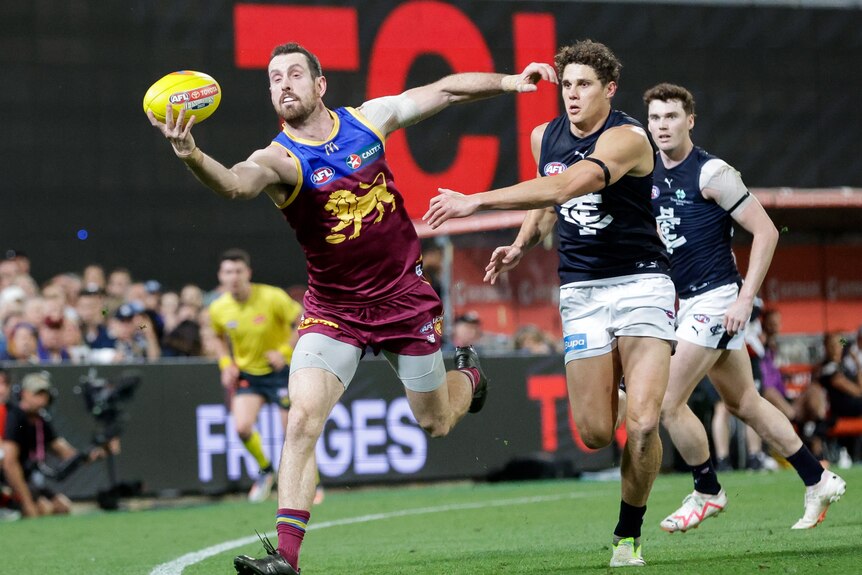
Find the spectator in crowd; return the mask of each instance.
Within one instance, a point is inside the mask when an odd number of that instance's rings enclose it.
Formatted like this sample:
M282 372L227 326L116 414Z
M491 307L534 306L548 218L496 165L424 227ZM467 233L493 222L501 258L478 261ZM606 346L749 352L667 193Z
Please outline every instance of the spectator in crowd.
M111 330L116 337L114 363L120 363L158 360L161 355L161 348L151 318L138 303L124 303L116 310L111 326Z
M422 253L422 269L424 277L431 285L438 294L442 297L444 288L442 282L444 255L443 248L435 240L431 239L423 241L421 245Z
M13 259L6 258L1 260L0 261L0 290L4 289L14 284L14 280L21 272L18 263Z
M49 282L50 285L55 285L63 289L66 295L66 301L69 306L74 307L77 305L77 300L84 285L80 276L74 273L66 273L55 275Z
M862 416L862 372L857 358L851 357L849 361L843 361L843 335L838 332L829 332L824 337L824 358L819 365L819 383L826 391L828 395L830 413L832 418L843 417L857 417Z
M481 318L477 312L471 310L456 317L452 326L450 340L444 347L450 351L456 348L473 346L477 351L481 351L481 341L483 336L483 332Z
M68 314L64 319L62 333L63 344L70 357L72 363L78 364L82 363L86 363L90 361L90 350L83 338L82 323L76 314L73 316Z
M16 307L8 307L0 310L3 312L0 316L0 359L7 357L8 344L11 337L11 333L15 325L23 321L23 314L21 306Z
M109 314L114 313L122 304L128 300L128 292L132 282L132 276L130 271L125 268L116 268L109 273L106 289L106 304Z
M103 290L106 288L107 281L104 267L99 264L94 263L85 267L82 274L82 283L85 285L94 285Z
M158 313L162 321L163 329L166 334L173 330L179 322L178 315L180 303L180 295L173 291L168 291L161 294L158 306Z
M0 359L4 359L24 363L39 363L38 350L38 334L37 329L33 324L22 321L15 324L10 331L7 346L6 356Z
M24 252L20 250L11 249L6 251L5 257L7 260L14 261L17 265L20 274L30 275L31 269L31 262L29 256Z
M37 296L28 296L24 303L23 308L24 320L29 323L35 326L40 324L43 321L46 314L46 303L43 297Z
M32 372L23 377L19 404L8 408L2 443L4 455L2 463L5 482L11 487L14 499L25 517L35 517L45 515L70 513L71 503L66 496L47 487L44 477L38 469L39 464L44 463L49 450L65 461L78 455L78 451L56 432L50 421L43 415L57 393L47 372ZM92 461L104 455L104 451L98 447L90 452L88 458Z
M860 372L860 365L862 365L862 326L860 326L857 331L853 340L849 345L845 346L842 361L845 370L850 376L854 378L858 376Z
M198 308L188 304L180 304L175 315L175 326L165 334L162 342L163 356L171 357L184 356L190 357L203 355L203 348L201 326L197 318L199 314ZM219 358L216 353L215 358Z
M180 304L190 306L197 312L204 308L204 292L200 287L194 284L187 284L180 290Z
M532 355L547 355L555 352L552 338L537 326L533 324L528 324L521 327L515 332L514 339L514 350L520 352Z
M38 327L38 348L37 353L40 363L47 364L54 364L66 362L70 362L71 358L65 347L63 336L63 329L65 321L63 315L47 315Z
M21 518L20 512L10 508L11 502L11 490L4 484L2 470L5 453L2 445L5 429L5 424L7 416L7 404L10 400L11 396L11 386L7 372L0 367L0 523L14 521Z
M103 349L113 349L115 345L115 338L109 333L106 323L107 310L105 306L105 292L95 284L88 284L81 292L77 303L76 310L80 319L85 344L92 350Z

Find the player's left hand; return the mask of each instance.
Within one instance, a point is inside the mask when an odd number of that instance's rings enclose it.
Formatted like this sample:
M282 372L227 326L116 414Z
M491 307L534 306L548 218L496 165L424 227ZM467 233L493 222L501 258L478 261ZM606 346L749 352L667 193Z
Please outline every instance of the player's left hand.
M479 204L473 196L466 195L450 190L442 188L438 188L439 195L431 199L429 209L422 218L432 229L435 229L451 218L461 218L470 216L478 210Z
M753 301L748 301L743 298L738 298L728 309L724 316L723 325L726 332L732 336L744 330L751 316L753 305Z
M507 91L516 92L534 92L538 90L537 84L542 80L557 84L558 80L554 67L548 64L532 62L519 74L507 76L503 79L503 86Z
M283 355L277 350L270 350L265 353L268 362L274 371L280 371L285 367L286 363Z

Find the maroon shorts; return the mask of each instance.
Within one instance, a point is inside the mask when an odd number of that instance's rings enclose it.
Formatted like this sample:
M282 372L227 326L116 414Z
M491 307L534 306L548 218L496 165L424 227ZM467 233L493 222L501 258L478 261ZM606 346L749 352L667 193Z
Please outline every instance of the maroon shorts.
M427 282L420 280L406 292L389 300L361 307L355 306L347 307L335 305L317 298L309 291L303 299L305 310L298 329L299 338L308 333L318 333L362 349L364 353L368 347L376 354L383 350L403 355L419 356L433 354L441 348L443 308L439 296Z

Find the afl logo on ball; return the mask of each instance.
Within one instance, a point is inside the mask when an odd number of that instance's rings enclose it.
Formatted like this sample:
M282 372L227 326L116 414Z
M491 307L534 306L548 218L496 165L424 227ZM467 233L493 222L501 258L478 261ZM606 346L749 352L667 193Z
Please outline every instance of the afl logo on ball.
M563 173L566 170L567 166L560 162L550 162L545 165L543 169L543 173L547 176L555 175Z
M352 154L346 158L346 162L349 167L355 170L361 166L362 160L360 156L356 154Z
M651 193L651 199L655 200L659 197L660 193L660 189L656 186L652 186Z
M328 166L324 166L314 171L311 176L311 182L315 185L321 185L326 183L333 179L335 173L334 169Z

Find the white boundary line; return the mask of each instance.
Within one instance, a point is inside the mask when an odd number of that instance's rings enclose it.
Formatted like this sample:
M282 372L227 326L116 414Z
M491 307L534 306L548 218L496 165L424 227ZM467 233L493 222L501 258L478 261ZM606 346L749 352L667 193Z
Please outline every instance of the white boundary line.
M308 531L312 530L371 522L393 518L446 512L528 504L582 498L593 494L580 492L574 493L527 497L483 502L455 504L433 507L428 507L373 514L322 522L309 526ZM149 575L180 575L185 568L226 551L258 541L257 536L249 536L228 541L183 555L173 560L159 565L152 569Z

